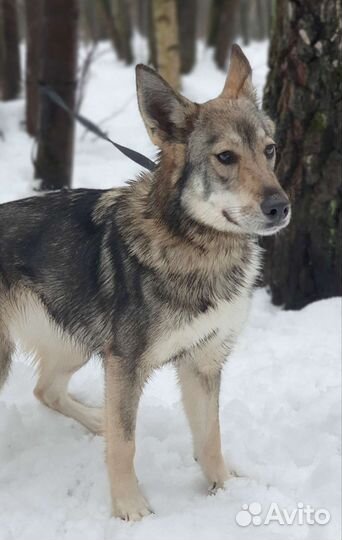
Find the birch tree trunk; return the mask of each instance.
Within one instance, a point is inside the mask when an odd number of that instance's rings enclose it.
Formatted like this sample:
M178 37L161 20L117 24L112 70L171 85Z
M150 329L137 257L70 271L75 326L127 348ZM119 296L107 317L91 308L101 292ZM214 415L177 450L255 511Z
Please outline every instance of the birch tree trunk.
M180 85L180 64L179 37L176 0L153 0L153 13L154 31L156 55L157 68L162 77L175 89L179 89Z
M292 309L299 308L315 300L341 294L341 270L342 260L341 229L342 215L341 168L342 163L341 144L341 93L340 61L342 37L342 21L341 4L339 0L303 1L278 0L269 61L270 69L264 97L265 108L276 121L279 158L276 171L282 184L292 199L293 215L291 224L283 233L267 242L268 252L266 260L265 278L271 289L274 303Z

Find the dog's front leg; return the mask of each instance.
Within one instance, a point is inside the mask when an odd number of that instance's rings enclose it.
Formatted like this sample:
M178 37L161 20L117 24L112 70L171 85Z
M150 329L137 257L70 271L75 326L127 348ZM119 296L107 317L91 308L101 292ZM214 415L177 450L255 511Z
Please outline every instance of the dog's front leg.
M221 375L221 367L217 366L209 372L200 369L200 365L191 360L179 362L178 370L179 380L181 385L182 397L184 406L192 432L194 449L194 457L199 463L210 484L211 490L214 491L224 486L224 483L228 476L221 450L221 440L219 420L219 395Z
M141 383L136 374L128 370L124 360L110 354L105 357L105 432L107 456L107 461L112 497L112 511L114 516L127 520L138 520L151 512L145 499L139 489L134 467L135 443L135 430L137 410L141 392Z

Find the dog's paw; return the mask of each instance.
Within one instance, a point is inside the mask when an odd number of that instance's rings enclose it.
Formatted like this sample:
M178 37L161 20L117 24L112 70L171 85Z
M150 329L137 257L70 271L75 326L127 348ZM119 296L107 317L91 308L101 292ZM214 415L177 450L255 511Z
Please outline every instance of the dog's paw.
M138 521L149 514L153 513L149 507L147 502L141 493L137 493L134 497L124 496L113 498L112 507L112 512L113 516L121 519L127 521Z
M218 454L219 455L202 454L199 459L199 462L206 477L211 485L215 485L217 489L223 488L225 481L229 478L229 474L226 469L224 461L222 455Z
M208 489L208 494L211 496L216 495L216 494L219 489L223 489L225 488L225 484L219 484L216 482L214 482Z
M229 480L237 477L237 474L233 471L228 471L225 469L223 474L219 480L213 482L208 489L208 494L210 495L214 495L221 489L225 489Z

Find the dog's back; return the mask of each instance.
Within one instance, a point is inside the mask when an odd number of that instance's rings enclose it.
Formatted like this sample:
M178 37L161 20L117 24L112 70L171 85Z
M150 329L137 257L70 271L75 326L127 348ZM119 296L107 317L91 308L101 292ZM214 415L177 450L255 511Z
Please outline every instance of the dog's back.
M33 316L32 310L28 313L28 297L36 303L47 310L49 317L54 316L54 322L62 328L84 325L90 327L92 322L92 310L90 306L96 303L97 290L96 283L99 256L102 240L102 227L94 222L92 214L96 203L103 193L99 190L77 190L51 193L41 197L35 197L0 205L0 371L3 381L8 370L10 354L13 349L9 334L9 327L14 324L13 318L20 315L26 319Z
M19 281L26 280L30 282L31 286L43 279L47 272L54 271L57 279L60 272L64 280L67 269L71 279L75 277L74 283L79 282L78 276L73 275L73 267L76 259L71 255L77 251L79 257L83 257L83 263L89 265L91 259L97 255L98 239L101 233L100 229L93 220L92 215L96 203L103 193L99 190L67 190L47 194L41 197L34 197L8 203L0 206L0 266L2 279L12 285ZM75 286L71 281L70 286Z
M89 304L95 300L96 292L92 285L96 286L96 273L101 245L103 228L93 220L93 212L97 202L103 193L99 190L77 190L58 192L14 202L0 206L0 267L1 293L3 297L21 288L25 288L36 294L53 311L53 305L68 292L71 304L63 300L68 306L68 320L73 317L73 301L79 318L82 312L89 310ZM61 303L60 309L64 309Z

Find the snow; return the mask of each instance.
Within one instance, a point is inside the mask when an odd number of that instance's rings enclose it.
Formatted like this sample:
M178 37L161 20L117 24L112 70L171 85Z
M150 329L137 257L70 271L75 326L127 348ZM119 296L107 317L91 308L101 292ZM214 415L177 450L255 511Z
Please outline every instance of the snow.
M155 513L141 522L129 524L110 517L109 489L104 459L104 444L102 438L90 434L79 424L44 407L32 395L35 377L33 369L20 352L16 356L11 375L0 396L0 540L101 540L176 540L222 540L271 540L278 539L337 540L340 536L340 467L339 448L341 299L337 298L316 302L297 312L283 311L272 306L265 290L258 290L255 294L248 323L236 349L225 367L221 395L221 418L223 447L226 460L239 475L215 496L208 496L206 482L192 456L190 435L180 403L174 372L169 366L159 371L147 386L141 404L138 421L136 469L142 487ZM145 133L135 100L134 70L116 61L108 45L104 44L93 67L81 113L98 122L116 113L101 125L116 140L154 157L154 150ZM5 137L0 142L1 177L0 182L0 202L26 196L32 193L32 142L22 129L24 102L19 100L11 103L0 103L0 129ZM139 168L106 143L95 138L78 126L74 176L74 187L109 187L119 185L136 174ZM262 517L272 501L288 511L296 509L299 503L327 509L332 516L328 525L283 525L279 524L238 526L234 518L242 506L253 502L262 504ZM220 93L225 76L214 68L210 53L200 48L198 65L192 74L183 79L183 92L190 98L203 101ZM98 361L94 359L72 379L71 390L80 400L99 405L103 398L103 375ZM254 69L254 78L260 96L266 73L266 43L252 45L245 49ZM142 41L137 47L140 62L146 57Z

